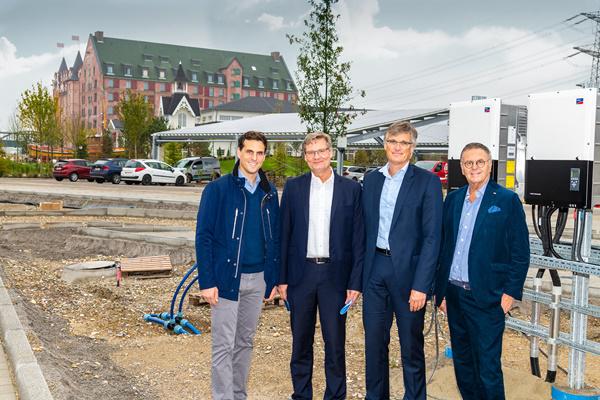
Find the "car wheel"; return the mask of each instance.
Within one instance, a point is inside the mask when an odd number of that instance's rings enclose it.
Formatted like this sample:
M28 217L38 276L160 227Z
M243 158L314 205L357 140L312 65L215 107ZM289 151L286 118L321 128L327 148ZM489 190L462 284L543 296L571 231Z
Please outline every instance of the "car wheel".
M183 186L185 182L185 178L183 176L179 176L176 178L175 185L178 186Z
M96 183L100 184L104 183L104 179L100 178L98 178L94 181L96 181Z
M125 181L126 185L133 185L134 183L135 182L129 181Z
M160 186L166 186L166 183L159 183Z
M79 178L78 174L74 172L69 175L69 180L72 182L76 182Z
M60 181L59 182L63 180L63 178L61 177L55 177L56 181Z
M87 178L87 181L90 182L94 182L94 179L92 178Z
M193 179L192 175L188 173L187 175L186 173L187 182L191 183L193 180Z
M111 180L112 184L120 184L121 180L121 178L120 174L114 174L113 176L112 174Z
M143 176L142 181L141 180L142 185L150 185L152 182L152 177L149 175L147 174Z

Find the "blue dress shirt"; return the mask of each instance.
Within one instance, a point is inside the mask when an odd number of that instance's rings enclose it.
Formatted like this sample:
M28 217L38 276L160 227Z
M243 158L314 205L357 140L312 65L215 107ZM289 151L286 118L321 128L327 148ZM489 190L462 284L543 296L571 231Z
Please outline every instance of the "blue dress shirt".
M469 282L468 269L468 261L469 251L475 223L477 216L487 184L487 181L483 186L476 191L476 198L472 203L469 199L469 190L467 189L461 215L457 238L449 279L452 281Z
M380 198L379 213L379 222L377 242L376 246L385 249L390 249L389 243L388 239L397 198L405 175L408 168L409 162L393 176L389 174L389 162L378 171L384 175L385 179Z
M245 182L244 186L246 190L252 194L255 192L261 179L260 180L260 176L257 172L256 177L254 184L251 183L249 179L245 176L241 169L238 169L238 173L240 178L243 178Z

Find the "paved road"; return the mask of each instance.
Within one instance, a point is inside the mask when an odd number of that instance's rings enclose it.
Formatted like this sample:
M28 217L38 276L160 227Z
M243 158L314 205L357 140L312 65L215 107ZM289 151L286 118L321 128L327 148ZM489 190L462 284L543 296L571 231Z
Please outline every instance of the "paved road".
M181 187L169 185L165 186L153 185L148 186L136 185L127 185L123 183L116 185L109 183L100 184L83 181L74 182L66 181L59 182L52 179L14 178L0 178L0 190L39 193L77 195L81 195L99 197L118 197L136 199L191 202L198 202L200 198L202 190L205 185L191 184Z

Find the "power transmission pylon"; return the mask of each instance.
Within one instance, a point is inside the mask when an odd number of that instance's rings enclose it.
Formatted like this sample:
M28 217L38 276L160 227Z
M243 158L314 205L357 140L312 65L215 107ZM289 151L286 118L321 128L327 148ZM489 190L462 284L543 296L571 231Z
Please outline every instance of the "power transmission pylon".
M589 87L599 88L600 82L600 11L592 13L584 13L578 14L589 19L596 23L595 30L595 35L594 44L592 49L588 49L580 47L573 47L577 50L588 55L592 56L592 64L590 78L588 86Z

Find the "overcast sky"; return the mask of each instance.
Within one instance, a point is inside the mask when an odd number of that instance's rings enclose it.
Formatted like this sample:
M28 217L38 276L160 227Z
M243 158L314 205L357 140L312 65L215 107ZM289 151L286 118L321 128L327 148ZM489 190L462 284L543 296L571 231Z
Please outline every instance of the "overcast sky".
M600 0L506 0L502 1L430 0L343 0L334 8L341 15L337 28L344 51L344 59L352 62L351 77L354 88L366 90L367 98L353 100L355 106L382 109L444 107L454 101L468 100L473 95L500 97L514 104L527 104L527 94L569 88L589 80L591 57L583 54L567 57L575 53L573 46L592 46L595 26L590 20L575 25L582 17L564 21L582 12L593 12L600 9ZM48 87L63 55L71 66L77 50L84 48L88 35L97 30L104 30L104 36L265 54L280 50L292 72L296 69L297 48L289 46L285 33L301 33L304 27L302 22L309 12L309 5L303 0L180 0L170 3L163 0L106 0L102 1L30 0L0 0L0 130L7 130L9 117L14 111L21 92L40 80ZM65 49L57 49L56 42L65 42ZM79 35L80 43L71 41L71 35Z

